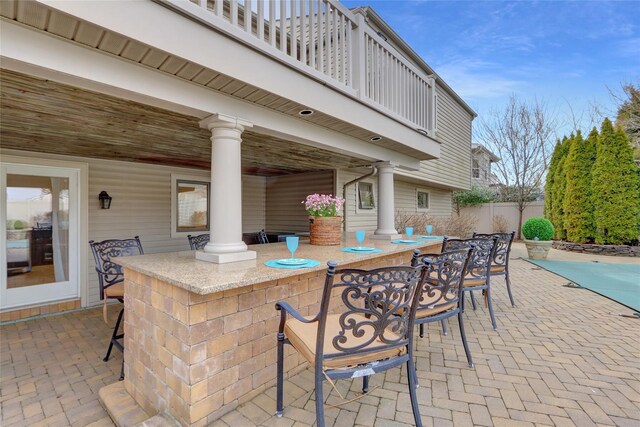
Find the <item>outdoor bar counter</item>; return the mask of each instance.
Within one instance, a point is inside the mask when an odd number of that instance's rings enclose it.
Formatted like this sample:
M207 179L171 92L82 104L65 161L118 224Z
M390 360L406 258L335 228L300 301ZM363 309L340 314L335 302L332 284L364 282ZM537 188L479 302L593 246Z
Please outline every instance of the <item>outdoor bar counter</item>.
M256 260L222 264L215 264L196 260L193 251L156 254L121 258L117 261L124 267L125 283L125 372L124 389L148 415L169 414L184 426L206 425L275 384L276 372L276 335L279 319L274 303L284 299L303 315L315 315L318 311L328 260L338 261L339 268L371 268L409 263L414 249L438 253L442 241L429 240L413 245L394 244L381 240L368 240L365 244L381 249L379 253L349 253L340 251L343 246L356 246L356 241L346 241L342 246L312 246L306 241L301 241L295 257L319 260L321 265L312 268L276 269L265 266L264 261L291 257L284 243L249 246L258 253ZM305 368L305 360L290 348L285 355L287 377Z

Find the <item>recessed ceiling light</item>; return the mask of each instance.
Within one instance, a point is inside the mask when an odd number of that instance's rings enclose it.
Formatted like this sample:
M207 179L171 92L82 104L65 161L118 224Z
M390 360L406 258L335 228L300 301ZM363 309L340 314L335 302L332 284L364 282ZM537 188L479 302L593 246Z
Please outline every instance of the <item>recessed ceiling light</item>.
M379 136L374 136L370 138L370 141L374 142L379 141L383 138Z
M302 116L306 116L314 114L314 111L309 109L300 110L298 114Z

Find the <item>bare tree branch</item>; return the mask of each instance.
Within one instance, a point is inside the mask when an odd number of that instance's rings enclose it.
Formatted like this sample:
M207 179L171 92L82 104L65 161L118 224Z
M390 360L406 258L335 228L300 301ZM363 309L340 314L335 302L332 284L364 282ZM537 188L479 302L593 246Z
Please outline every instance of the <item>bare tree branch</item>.
M520 237L520 231L522 223L522 213L534 195L538 193L543 181L552 148L552 144L556 137L557 123L555 116L548 111L544 103L537 100L529 103L519 100L516 95L511 95L506 105L501 109L494 109L486 116L481 119L477 133L477 140L499 156L502 160L496 163L497 173L505 186L515 192L515 198L519 211L518 237Z

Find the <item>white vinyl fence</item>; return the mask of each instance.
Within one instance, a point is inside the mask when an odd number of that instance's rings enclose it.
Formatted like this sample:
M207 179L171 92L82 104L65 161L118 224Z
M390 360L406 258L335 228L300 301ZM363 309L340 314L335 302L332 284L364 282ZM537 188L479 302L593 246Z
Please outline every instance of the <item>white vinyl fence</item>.
M469 207L461 209L461 214L467 214L476 217L478 221L475 229L481 233L488 233L500 231L494 228L502 219L496 217L502 217L506 226L506 231L512 231L517 229L519 212L516 203L489 203L477 206ZM532 217L544 217L544 201L536 201L528 204L523 213L523 222Z

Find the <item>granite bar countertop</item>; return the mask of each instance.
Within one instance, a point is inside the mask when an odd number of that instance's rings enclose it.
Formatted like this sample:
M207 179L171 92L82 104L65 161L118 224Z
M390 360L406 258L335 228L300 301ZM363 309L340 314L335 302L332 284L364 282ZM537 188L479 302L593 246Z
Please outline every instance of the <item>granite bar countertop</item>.
M396 244L383 240L366 239L364 246L380 248L382 252L370 253L353 253L340 251L344 247L358 246L355 239L343 240L343 246L324 246L310 245L308 241L300 241L298 249L295 253L296 258L307 258L319 261L320 266L309 268L287 269L277 269L265 266L264 262L274 259L289 258L290 254L286 247L286 243L275 243L249 246L249 249L257 252L257 259L253 260L222 264L215 264L195 259L195 251L187 251L141 255L114 259L114 261L124 267L182 288L197 294L204 295L269 281L326 269L328 260L336 261L339 267L353 263L413 250L417 248L424 252L428 246L438 246L442 240L425 240L418 244Z

